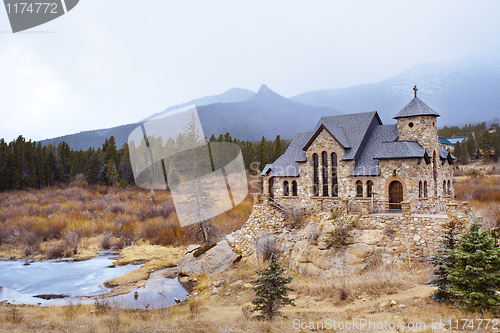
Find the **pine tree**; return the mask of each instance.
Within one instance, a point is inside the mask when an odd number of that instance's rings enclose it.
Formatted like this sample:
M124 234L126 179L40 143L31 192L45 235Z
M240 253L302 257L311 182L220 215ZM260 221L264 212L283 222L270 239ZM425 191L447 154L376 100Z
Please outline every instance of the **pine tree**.
M282 144L281 139L279 135L277 135L275 141L274 140L273 158L272 157L273 162L281 156L282 152Z
M289 291L294 291L292 288L285 286L292 281L293 277L286 277L282 276L286 268L281 267L277 261L276 255L272 254L268 267L259 271L255 271L261 276L256 280L251 282L256 284L253 288L256 293L256 298L251 301L254 307L250 312L257 312L261 313L253 318L259 319L266 319L271 320L280 314L279 308L288 305L295 306L293 300L287 297Z
M260 170L263 170L266 165L268 160L267 159L265 145L266 147L266 139L263 135L260 143L258 147L258 154L259 160L260 166L259 164Z
M458 140L455 145L452 153L455 157L459 158L461 155L461 151L462 149L461 144Z
M460 238L458 249L449 251L450 256L456 260L455 268L449 270L448 278L451 282L449 290L458 296L457 304L472 312L492 312L500 309L500 296L496 292L500 287L500 249L495 244L495 240L491 238L487 230L480 232L481 223L474 221L469 228L469 231Z
M434 293L434 298L440 301L452 301L454 298L454 294L449 289L451 282L448 278L449 270L455 268L456 263L456 259L450 255L449 250L454 250L457 248L458 238L458 229L457 220L449 220L444 226L444 235L440 242L441 246L437 250L437 254L429 259L429 262L433 264L436 268L434 271L434 277L428 284L439 288Z
M477 147L476 142L473 136L471 135L470 135L467 140L466 143L466 148L470 158L473 159L474 155L477 151Z

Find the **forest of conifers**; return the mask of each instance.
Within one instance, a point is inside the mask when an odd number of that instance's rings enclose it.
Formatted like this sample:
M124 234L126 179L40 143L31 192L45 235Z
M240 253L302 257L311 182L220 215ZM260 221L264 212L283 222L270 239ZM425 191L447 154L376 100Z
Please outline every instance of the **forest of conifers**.
M76 151L71 149L67 143L63 142L57 145L45 145L31 140L27 141L22 135L8 144L4 139L0 139L0 191L4 191L20 189L38 189L56 185L69 184L80 174L90 184L95 184L121 186L134 185L134 178L130 161L128 145L124 144L121 148L116 147L114 136L107 139L103 145L97 149L90 148L86 151L80 150ZM230 137L230 133L218 137L212 136L208 141L213 142L230 142L238 144L241 148L246 170L253 173L258 172L266 163L271 163L285 151L290 141L281 139L279 135L273 140L269 141L264 137L258 142L241 141ZM259 167L252 167L252 162L257 162Z
M461 142L457 142L452 153L452 154L458 158L460 164L468 164L470 160L471 160L481 157L484 162L494 161L498 161L500 154L500 125L494 123L487 128L486 123L485 122L474 125L469 124L461 128L455 126L451 127L445 127L439 130L438 131L438 135L444 137L467 137ZM478 150L482 154L478 155Z

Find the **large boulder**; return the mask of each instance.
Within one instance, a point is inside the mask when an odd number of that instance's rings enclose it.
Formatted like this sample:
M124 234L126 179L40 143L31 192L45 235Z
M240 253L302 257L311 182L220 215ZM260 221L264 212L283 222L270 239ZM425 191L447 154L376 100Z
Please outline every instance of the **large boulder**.
M201 275L199 274L214 275L220 273L232 265L239 257L239 255L235 253L229 245L227 240L223 240L206 252L197 257L193 257L194 250L186 252L183 257L179 262L177 266L181 274L188 275Z

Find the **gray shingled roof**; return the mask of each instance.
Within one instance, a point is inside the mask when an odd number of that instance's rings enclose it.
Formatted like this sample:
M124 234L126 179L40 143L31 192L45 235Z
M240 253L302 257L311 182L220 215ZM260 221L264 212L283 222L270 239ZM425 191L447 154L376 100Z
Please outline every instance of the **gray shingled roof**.
M356 158L356 163L351 176L379 176L379 159L423 158L426 153L425 148L416 141L396 141L400 133L395 125L382 125L376 111L372 112L324 117L320 119L313 132L298 133L294 138L285 153L281 156L271 165L266 165L262 173L263 176L271 170L274 176L283 177L299 176L298 163L306 161L305 151L319 133L323 125L339 142L346 150L341 160L351 160ZM440 116L416 97L394 118L418 115ZM449 153L441 149L440 158L447 158ZM451 158L455 159L451 154Z
M395 119L405 117L415 116L422 115L429 115L439 117L440 115L433 110L418 98L416 97L415 97L393 118Z
M448 154L452 160L454 160L457 158L450 153L442 148L440 148L440 157L441 159L445 159L448 158Z
M397 141L395 142L385 142L381 144L379 150L374 158L377 159L390 159L413 158L422 158L425 153L425 148L419 143L415 141Z
M360 157L356 162L356 164L351 174L353 176L378 176L380 172L378 160L373 158L380 152L380 148L383 142L390 142L396 140L399 135L397 125L393 125L380 125L375 128L372 133Z
M309 140L313 133L311 132L297 133L284 154L279 157L272 165L266 165L261 175L265 175L270 169L273 171L273 176L277 176L284 177L288 176L291 177L299 175L297 162L306 161L306 156L305 152L302 148Z
M352 160L355 156L374 118L378 116L377 111L369 112L343 115L324 117L321 118L313 132L316 134L317 130L323 125L331 132L344 148L348 148L342 158L342 160ZM305 145L303 149L308 148Z

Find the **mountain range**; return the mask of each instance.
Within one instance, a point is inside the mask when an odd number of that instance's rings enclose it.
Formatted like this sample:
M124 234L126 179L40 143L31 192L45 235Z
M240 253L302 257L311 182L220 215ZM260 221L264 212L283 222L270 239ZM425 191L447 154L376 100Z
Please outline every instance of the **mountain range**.
M328 107L333 107L345 113L353 113L377 110L383 122L387 124L393 122L392 117L408 103L414 95L412 89L416 84L418 97L434 110L442 116L438 120L438 126L451 125L462 126L469 123L476 123L489 120L500 115L500 72L496 68L478 65L474 66L461 63L459 64L421 64L397 75L377 83L361 85L348 88L311 91L289 98L295 101L307 104Z
M257 93L244 89L234 88L220 95L205 97L179 105L173 106L161 112L146 118L134 124L125 125L107 129L88 131L47 140L43 140L41 144L58 144L64 140L72 149L85 150L90 147L99 148L112 134L118 147L126 143L132 130L141 124L153 118L184 106L195 104L204 133L205 137L216 136L229 132L233 138L243 140L258 141L264 136L268 139L273 139L279 134L285 139L292 139L296 132L312 130L321 116L342 114L333 108L308 105L290 100L274 92L265 85L262 85Z
M392 117L404 107L413 97L413 86L417 85L419 98L441 115L438 121L439 126L461 125L486 121L497 117L500 113L500 97L497 90L500 85L500 72L494 68L482 66L472 66L452 64L420 64L404 72L377 83L354 86L348 88L311 91L286 99L263 84L257 93L247 89L233 88L219 95L202 97L182 104L173 106L135 123L106 129L89 131L43 140L42 144L57 144L63 141L67 142L72 149L100 148L106 139L113 135L119 147L126 143L130 132L140 124L157 116L187 105L196 105L205 136L224 134L228 131L234 139L257 141L263 136L271 140L278 134L285 139L291 139L297 132L310 131L322 116L373 111L377 111L385 124L394 123Z

